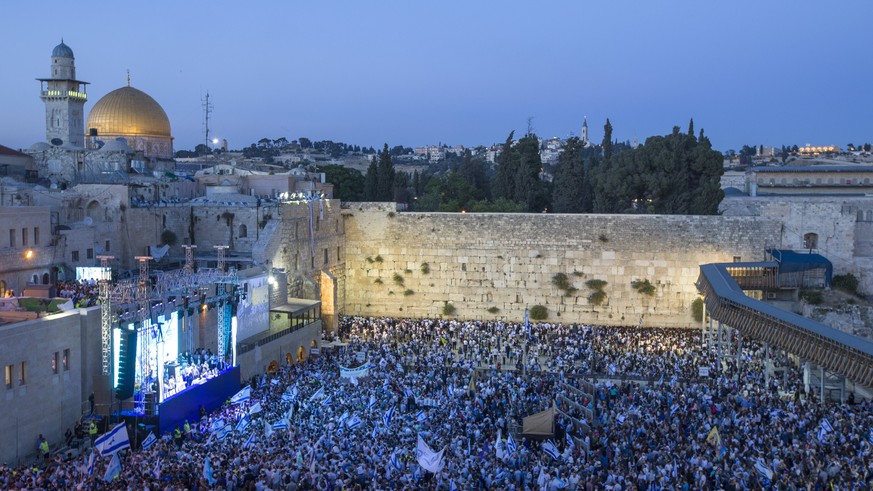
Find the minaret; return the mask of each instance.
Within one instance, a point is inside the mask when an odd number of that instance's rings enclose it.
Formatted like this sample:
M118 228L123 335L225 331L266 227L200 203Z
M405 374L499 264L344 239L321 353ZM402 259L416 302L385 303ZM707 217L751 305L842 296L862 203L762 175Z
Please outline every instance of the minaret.
M583 146L587 146L589 143L588 137L588 133L587 116L584 117L582 128L581 131L581 141L583 145Z
M84 147L84 105L87 99L86 90L87 82L76 80L74 56L72 51L63 41L53 49L51 60L51 78L43 79L38 79L41 83L41 99L45 102L46 114L46 140L51 143L58 140L64 143L69 143L78 147Z

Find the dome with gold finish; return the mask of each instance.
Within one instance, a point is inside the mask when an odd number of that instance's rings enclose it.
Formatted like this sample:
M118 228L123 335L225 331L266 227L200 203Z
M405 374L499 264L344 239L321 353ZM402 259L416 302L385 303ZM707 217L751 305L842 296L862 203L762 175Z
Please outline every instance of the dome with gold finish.
M119 138L125 138L132 149L143 152L145 157L172 158L172 139L169 120L163 108L149 95L128 85L110 92L99 100L90 111L86 124L88 144L91 148L99 148L101 144Z

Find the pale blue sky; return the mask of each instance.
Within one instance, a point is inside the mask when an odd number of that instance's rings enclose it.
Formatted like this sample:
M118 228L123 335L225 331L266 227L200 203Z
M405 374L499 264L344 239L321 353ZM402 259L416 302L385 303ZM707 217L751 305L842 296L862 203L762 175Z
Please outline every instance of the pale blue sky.
M208 89L214 104L212 132L237 148L265 137L328 139L364 145L487 144L503 141L510 131L524 132L529 115L539 136L578 135L583 116L588 116L592 139L600 141L604 119L610 117L618 140L668 133L675 123L685 128L691 116L721 150L749 145L873 143L873 72L870 49L873 44L873 2L746 1L570 1L564 2L408 1L275 1L23 2L4 2L0 9L5 21L0 36L2 71L0 77L0 143L19 149L44 138L44 113L35 78L48 76L51 50L62 38L75 52L78 78L91 82L87 110L104 94L124 85L129 68L133 85L153 96L170 116L176 149L190 149L202 140L202 97Z

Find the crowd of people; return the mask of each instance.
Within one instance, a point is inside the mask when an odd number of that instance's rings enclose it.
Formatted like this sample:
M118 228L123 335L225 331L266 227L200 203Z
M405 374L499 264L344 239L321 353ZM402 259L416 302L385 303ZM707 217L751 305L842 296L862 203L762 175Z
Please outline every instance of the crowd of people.
M59 281L56 286L58 296L71 299L75 307L80 308L91 307L98 304L99 294L99 286L95 280L73 280L69 281Z
M0 467L0 487L7 489L174 489L337 490L345 489L510 490L621 490L870 489L873 484L873 404L869 401L823 402L802 391L802 377L795 367L782 377L767 377L763 347L746 341L737 356L718 358L716 348L706 345L699 332L678 329L632 328L547 324L526 325L516 323L364 318L342 318L338 343L302 364L289 365L255 378L237 399L183 428L173 429L148 448L124 453L118 478L103 481L110 458L97 458L90 474L89 455L66 461L59 455L43 469ZM522 437L522 418L552 408L556 412L553 437L543 440ZM424 470L418 458L442 452L433 472Z

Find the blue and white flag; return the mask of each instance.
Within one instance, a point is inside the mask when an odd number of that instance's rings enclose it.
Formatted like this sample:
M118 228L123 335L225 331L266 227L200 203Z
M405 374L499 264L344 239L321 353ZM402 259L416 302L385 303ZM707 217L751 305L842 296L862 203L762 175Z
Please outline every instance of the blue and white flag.
M421 423L426 422L428 418L427 413L423 410L419 410L416 414L415 418L417 422Z
M157 443L157 438L154 434L153 432L150 432L148 436L142 443L142 447L143 449L147 449L152 446L156 441Z
M272 429L275 430L288 429L290 426L288 421L284 419L278 421L272 425Z
M118 457L117 453L115 453L112 458L105 472L103 480L108 482L114 479L120 474L122 469L120 461Z
M216 481L213 475L213 470L210 461L209 457L207 457L204 462L203 467L203 477L208 481L210 486L214 485Z
M126 448L130 448L130 444L126 426L124 423L120 423L110 431L95 440L94 446L101 456L108 456L113 455L119 451Z
M240 420L235 429L235 431L239 432L243 432L250 426L251 422L249 415L244 415Z
M371 394L370 397L368 405L368 409L371 409L376 406L377 402L375 395Z
M827 418L823 418L821 422L821 425L824 430L828 432L833 432L834 430Z
M241 390L237 393L231 398L231 404L238 404L246 401L251 398L251 386L247 386Z
M263 410L261 402L257 402L249 408L249 412L248 413L249 415L253 415L257 413L262 412Z
M329 406L332 402L333 395L329 395L322 401L322 405L327 406Z
M408 398L413 398L415 394L414 393L411 389L407 388L405 389L404 390L404 395Z
M161 472L162 462L159 458L156 463L152 473L155 479L160 480L161 478Z
M317 391L309 398L309 402L312 402L318 398L320 398L324 393L324 388L322 387Z
M555 477L555 478L551 483L555 488L560 489L564 489L568 487L568 483L564 480L558 477Z
M390 460L391 464L395 469L399 471L402 470L402 466L395 452L391 457Z
M575 448L575 443L570 433L568 432L566 432L566 439L568 444L570 448Z
M96 451L92 451L90 455L89 460L87 471L87 476L92 476L94 472L95 460Z
M560 456L560 453L557 448L555 444L551 440L547 440L542 447L544 452L551 456L554 460L559 460Z
M450 482L450 491L458 491L458 489L455 483L454 479L453 478Z
M531 328L529 320L528 310L526 308L525 311L525 326L527 333L529 339L531 336Z
M231 424L226 424L224 427L216 431L213 435L218 442L223 441L223 439L232 433L233 429Z
M278 385L280 382L278 378L275 378L271 380L270 384L273 385Z
M349 418L349 414L348 411L344 411L337 421L338 424L342 424L343 423Z
M255 433L256 432L252 432L243 444L243 448L250 448L253 444Z
M435 452L430 448L419 434L416 449L416 456L419 466L430 472L435 474L440 472L443 468L445 464L443 456L446 448L444 447L440 452Z
M293 402L295 397L291 394L283 393L281 397L281 401L287 403Z
M773 477L773 472L764 462L761 458L757 458L759 459L755 459L753 465L755 469L762 477L768 481L771 481Z
M385 382L383 383L382 388L387 390L390 389L390 380L386 378Z
M348 420L346 424L349 429L354 429L360 427L363 423L363 421L356 415L354 415Z
M506 443L506 447L508 452L510 456L516 452L517 450L517 446L512 436L512 434L509 434Z
M387 410L384 414L382 419L385 426L390 426L391 420L393 416L395 410L395 406L393 406Z
M214 432L218 430L223 428L225 425L225 423L223 419L217 419L211 423L209 431Z
M502 469L498 469L497 474L496 472L495 480L499 481L506 477L507 473L507 471L501 468Z

